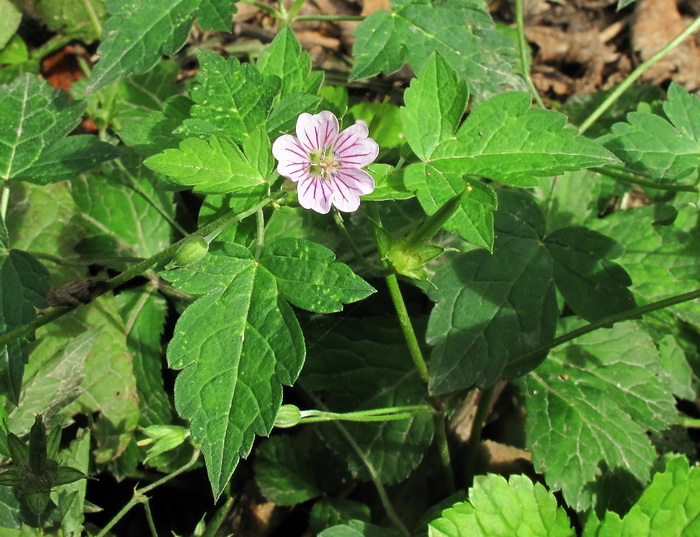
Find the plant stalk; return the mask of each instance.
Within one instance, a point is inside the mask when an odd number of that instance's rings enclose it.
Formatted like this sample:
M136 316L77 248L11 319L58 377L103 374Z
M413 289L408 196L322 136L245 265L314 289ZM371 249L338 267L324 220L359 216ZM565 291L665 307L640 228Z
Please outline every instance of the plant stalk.
M524 77L537 104L542 108L546 108L530 76L530 68L531 66L528 61L526 52L528 46L526 41L524 27L523 0L515 0L515 14L517 29L520 66Z

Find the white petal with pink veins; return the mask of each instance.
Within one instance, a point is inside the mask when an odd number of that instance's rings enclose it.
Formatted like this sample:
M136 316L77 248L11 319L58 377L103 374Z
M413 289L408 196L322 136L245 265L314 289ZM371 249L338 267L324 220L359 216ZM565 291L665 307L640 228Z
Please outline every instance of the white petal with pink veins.
M318 114L313 115L306 113L301 114L297 120L296 129L297 136L300 142L307 151L319 150L331 144L338 134L339 128L338 120L335 115L328 111L323 111Z
M311 209L322 214L328 213L331 206L331 198L333 193L330 187L329 182L317 177L309 177L299 181L297 190L298 194L298 199L301 206L307 209Z
M366 166L374 161L378 155L379 147L377 143L372 139L367 137L368 131L365 122L358 122L354 125L349 127L341 132L336 139L334 145L334 152L339 157L341 167L360 168Z
M281 175L295 182L303 178L308 175L309 161L308 153L300 144L296 137L289 135L283 135L274 142L272 148L273 155L278 161L277 171Z

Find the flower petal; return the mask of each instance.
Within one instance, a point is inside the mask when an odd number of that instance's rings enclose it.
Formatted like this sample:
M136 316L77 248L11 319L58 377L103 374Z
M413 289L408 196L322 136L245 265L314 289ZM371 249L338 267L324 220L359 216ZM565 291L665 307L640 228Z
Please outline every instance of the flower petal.
M277 170L279 174L295 182L300 180L308 175L309 161L308 153L301 145L296 137L289 135L283 135L273 142L272 151L273 155L278 161Z
M337 137L334 143L334 149L335 153L340 159L340 167L359 168L366 166L375 160L379 151L379 146L374 140L368 137L368 129L366 123L359 120L356 124L349 127L342 131Z
M364 195L372 193L375 188L375 182L371 175L365 171L360 169L347 168L345 169L341 169L337 174L337 180L341 180L350 188L355 191L360 195Z
M296 129L297 136L302 146L309 152L323 149L326 146L330 145L337 136L339 129L339 124L335 115L328 111L323 111L318 114L313 115L306 113L302 113L297 120Z
M330 182L317 177L308 176L300 181L297 188L299 204L306 209L311 209L322 214L328 213L330 209L332 192L330 186Z

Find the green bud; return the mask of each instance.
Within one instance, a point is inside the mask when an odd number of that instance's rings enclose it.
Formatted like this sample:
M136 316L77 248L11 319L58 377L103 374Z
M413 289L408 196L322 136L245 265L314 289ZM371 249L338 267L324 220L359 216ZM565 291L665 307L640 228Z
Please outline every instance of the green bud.
M274 427L281 428L287 428L295 426L299 424L301 420L301 412L297 406L289 404L281 406L278 412L275 420Z
M176 268L186 267L199 261L205 257L208 252L209 246L206 240L200 236L192 236L187 239L178 250L171 262L165 267L168 270Z
M43 421L42 416L39 414L35 416L35 421L30 430L29 443L29 455L28 464L32 473L37 474L43 473L46 469L47 455L47 447L46 430Z

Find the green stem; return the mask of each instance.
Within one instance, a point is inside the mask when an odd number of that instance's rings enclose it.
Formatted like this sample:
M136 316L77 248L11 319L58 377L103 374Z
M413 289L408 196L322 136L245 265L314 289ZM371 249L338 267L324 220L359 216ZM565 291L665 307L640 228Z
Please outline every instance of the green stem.
M339 211L334 209L332 212L334 221L346 241L350 247L358 262L368 271L373 275L378 275L382 276L386 275L386 269L373 266L364 256L350 235L345 226L343 218Z
M29 254L36 258L45 260L63 266L74 266L78 267L94 265L107 265L120 262L125 263L132 263L144 261L144 258L127 256L122 256L103 258L97 258L86 260L66 260L54 255L48 254L42 252L28 251Z
M301 423L308 423L334 421L371 422L392 421L412 418L419 414L423 414L427 413L432 414L434 411L432 407L428 405L410 405L402 407L390 407L384 408L342 413L338 413L320 410L311 410L301 411Z
M3 222L6 222L7 211L9 204L10 190L8 181L4 179L2 187L2 193L0 196L0 216Z
M42 46L30 53L30 58L38 61L75 40L75 36L69 36L58 34L52 38Z
M473 422L469 440L469 444L466 459L466 481L467 487L472 484L475 473L482 432L487 413L493 396L495 385L482 391L479 397L476 414Z
M515 15L517 27L518 42L519 56L521 69L524 76L534 98L540 107L545 108L545 106L530 76L530 66L528 62L526 51L528 46L526 41L524 27L523 0L515 0Z
M222 507L218 509L208 523L202 537L215 537L219 529L225 520L234 502L233 498L229 498Z
M454 493L456 489L449 448L447 437L445 417L443 414L437 414L433 417L436 439L436 443L438 448L441 464L441 468L443 475L443 479L446 485L448 496Z
M144 501L142 501L144 508L148 525L151 532L152 537L158 537L158 533L154 523L150 506L149 502L147 497L144 497Z
M700 419L688 417L689 416L679 416L677 424L687 428L700 428Z
M264 247L265 229L265 225L264 216L262 208L255 212L256 224L256 248L254 258L257 260L262 252Z
M611 167L605 167L601 168L592 168L591 170L600 174L625 183L638 185L642 187L667 191L676 192L682 191L693 192L700 192L699 186L691 185L665 184L659 183L649 179L642 179L631 173Z
M238 0L244 3L254 6L266 12L274 17L278 19L280 18L280 12L271 6L255 0Z
M285 191L265 198L250 208L237 214L231 213L220 218L201 228L194 233L184 238L158 253L142 261L108 281L103 294L125 283L148 270L153 266L174 256L178 250L190 237L197 236L205 237L215 231L242 220L255 213L263 207L286 195ZM0 348L14 340L25 337L44 325L48 324L74 310L76 307L62 307L50 310L28 323L22 325L0 336Z
M526 361L531 358L581 336L604 327L609 329L614 323L630 320L639 317L644 314L663 309L695 299L700 298L700 289L697 290L663 299L637 308L609 316L589 324L567 333L555 339L550 342L522 355L517 359L519 362Z
M286 21L289 23L293 22L296 15L304 4L306 0L295 0L295 1L291 8L287 11Z
M120 520L135 506L148 500L145 496L148 492L169 481L190 469L198 460L200 452L197 449L188 463L169 474L151 484L139 489L135 490L132 498L95 537L105 537L114 526Z
M400 532L403 536L408 537L411 535L405 525L396 512L390 499L384 487L378 472L371 461L367 458L362 450L349 432L341 423L334 421L333 424L339 431L348 443L357 456L363 463L369 474L370 478L376 489L383 507L389 519L392 523ZM313 393L308 390L304 389L307 395L313 400L314 404L320 408L326 407L321 400Z
M102 26L100 21L93 7L93 2L88 0L82 0L83 7L98 37L102 35Z
M700 17L697 17L687 28L654 55L641 64L618 86L608 96L579 127L578 133L583 134L595 121L601 117L611 105L648 69L655 63L671 52L684 40L695 32L700 26Z
M300 22L318 21L333 22L356 21L361 21L365 20L366 16L340 15L310 15L306 16L301 16L295 17L291 23Z

